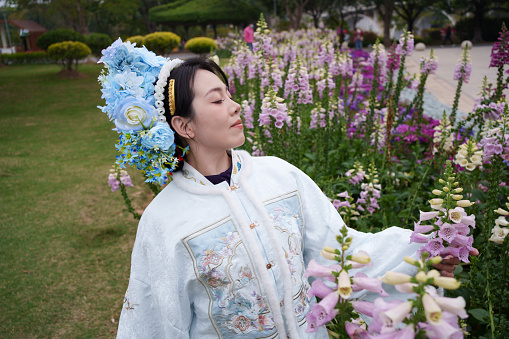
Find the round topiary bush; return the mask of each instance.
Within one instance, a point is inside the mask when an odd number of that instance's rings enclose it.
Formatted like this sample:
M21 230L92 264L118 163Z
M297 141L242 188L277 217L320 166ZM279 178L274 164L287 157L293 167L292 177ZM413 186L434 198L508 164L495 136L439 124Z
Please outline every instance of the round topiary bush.
M71 29L59 29L55 30L49 31L40 36L37 41L36 44L38 47L44 50L47 50L49 46L55 43L66 41L76 41L85 42L84 37L82 34Z
M154 52L159 55L166 54L170 52L180 44L181 38L177 35L173 33L169 32L156 32L147 35L144 37L143 44L148 49Z
M189 50L194 53L199 54L205 54L217 49L217 45L215 41L213 39L205 37L197 37L191 39L187 41L184 47L184 48Z
M136 43L136 46L140 47L143 46L144 41L144 37L140 35L135 35L137 36L132 36L126 39L125 41L128 41L132 43Z
M85 36L85 43L91 50L93 55L99 56L101 53L101 51L111 45L113 41L112 40L107 34L99 33L92 33Z
M72 71L72 65L75 64L75 70L77 70L78 65L78 61L86 57L91 53L91 49L85 44L81 42L77 41L65 41L63 42L55 43L49 46L47 53L49 57L57 61L57 63L59 60L68 71Z

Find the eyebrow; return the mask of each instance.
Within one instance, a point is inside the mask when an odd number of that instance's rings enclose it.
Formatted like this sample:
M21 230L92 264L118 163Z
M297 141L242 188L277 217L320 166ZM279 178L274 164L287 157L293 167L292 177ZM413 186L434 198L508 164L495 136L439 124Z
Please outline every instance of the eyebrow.
M220 87L216 87L211 89L205 94L205 97L209 95L210 93L215 92L219 92L221 93L223 89L223 88ZM228 91L228 89L225 85L224 90L225 88L227 93Z

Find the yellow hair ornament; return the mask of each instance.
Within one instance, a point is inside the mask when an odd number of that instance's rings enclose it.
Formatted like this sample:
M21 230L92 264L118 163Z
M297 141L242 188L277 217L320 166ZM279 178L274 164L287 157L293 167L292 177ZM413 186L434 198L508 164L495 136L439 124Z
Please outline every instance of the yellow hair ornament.
M175 108L174 91L174 85L175 81L176 80L172 79L169 81L168 90L168 100L170 112L170 115L173 116L175 112Z

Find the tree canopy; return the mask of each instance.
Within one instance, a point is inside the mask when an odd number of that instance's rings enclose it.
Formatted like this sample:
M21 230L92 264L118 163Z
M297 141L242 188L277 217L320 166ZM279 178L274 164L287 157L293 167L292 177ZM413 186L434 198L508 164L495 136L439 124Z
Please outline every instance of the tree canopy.
M190 0L174 0L169 3L164 5L154 7L149 10L149 19L157 23L162 23L174 26L178 25L182 25L186 26L190 25L225 24L242 24L257 20L263 8L259 2L254 0Z

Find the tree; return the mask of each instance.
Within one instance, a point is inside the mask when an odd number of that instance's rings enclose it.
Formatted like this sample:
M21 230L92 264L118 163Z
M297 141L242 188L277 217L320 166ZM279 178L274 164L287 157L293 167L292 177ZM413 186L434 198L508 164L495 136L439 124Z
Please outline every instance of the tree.
M374 0L373 2L376 6L378 12L383 19L384 25L384 43L385 47L389 47L391 44L390 30L392 23L392 17L394 10L395 0Z
M218 24L244 24L258 19L263 7L257 1L251 0L174 0L164 5L154 7L149 10L149 19L157 23L161 23L170 25L174 27L178 25L188 26L201 25L203 29L209 24L214 26Z
M413 32L414 28L414 24L417 18L422 14L424 10L428 9L435 1L429 0L411 0L409 1L403 1L395 3L394 9L399 16L406 21L407 25L407 30Z
M315 28L319 27L320 18L321 18L324 12L329 11L330 15L330 10L338 5L337 3L342 1L336 0L317 0L315 1L310 1L306 7L306 12L312 16Z
M305 8L310 2L310 0L281 0L281 2L284 7L292 28L295 30L300 29L301 22L302 16L305 12Z
M88 34L89 32L88 28L92 17L91 8L96 8L101 1L102 0L48 0L44 1L36 0L7 0L11 4L16 5L19 10L33 10L38 11L40 16L45 17L55 23L52 28L62 28L62 27L74 29L82 34Z
M17 9L17 15L19 19L33 20L37 22L48 29L67 28L75 30L81 33L96 32L105 33L113 37L121 35L145 34L156 30L155 23L148 20L148 12L149 8L161 4L164 0L7 0L11 5L15 5Z
M441 0L436 4L449 13L458 13L463 14L470 13L474 13L474 35L472 41L475 42L483 42L482 33L483 22L485 16L488 12L505 13L509 13L509 3L505 0Z

